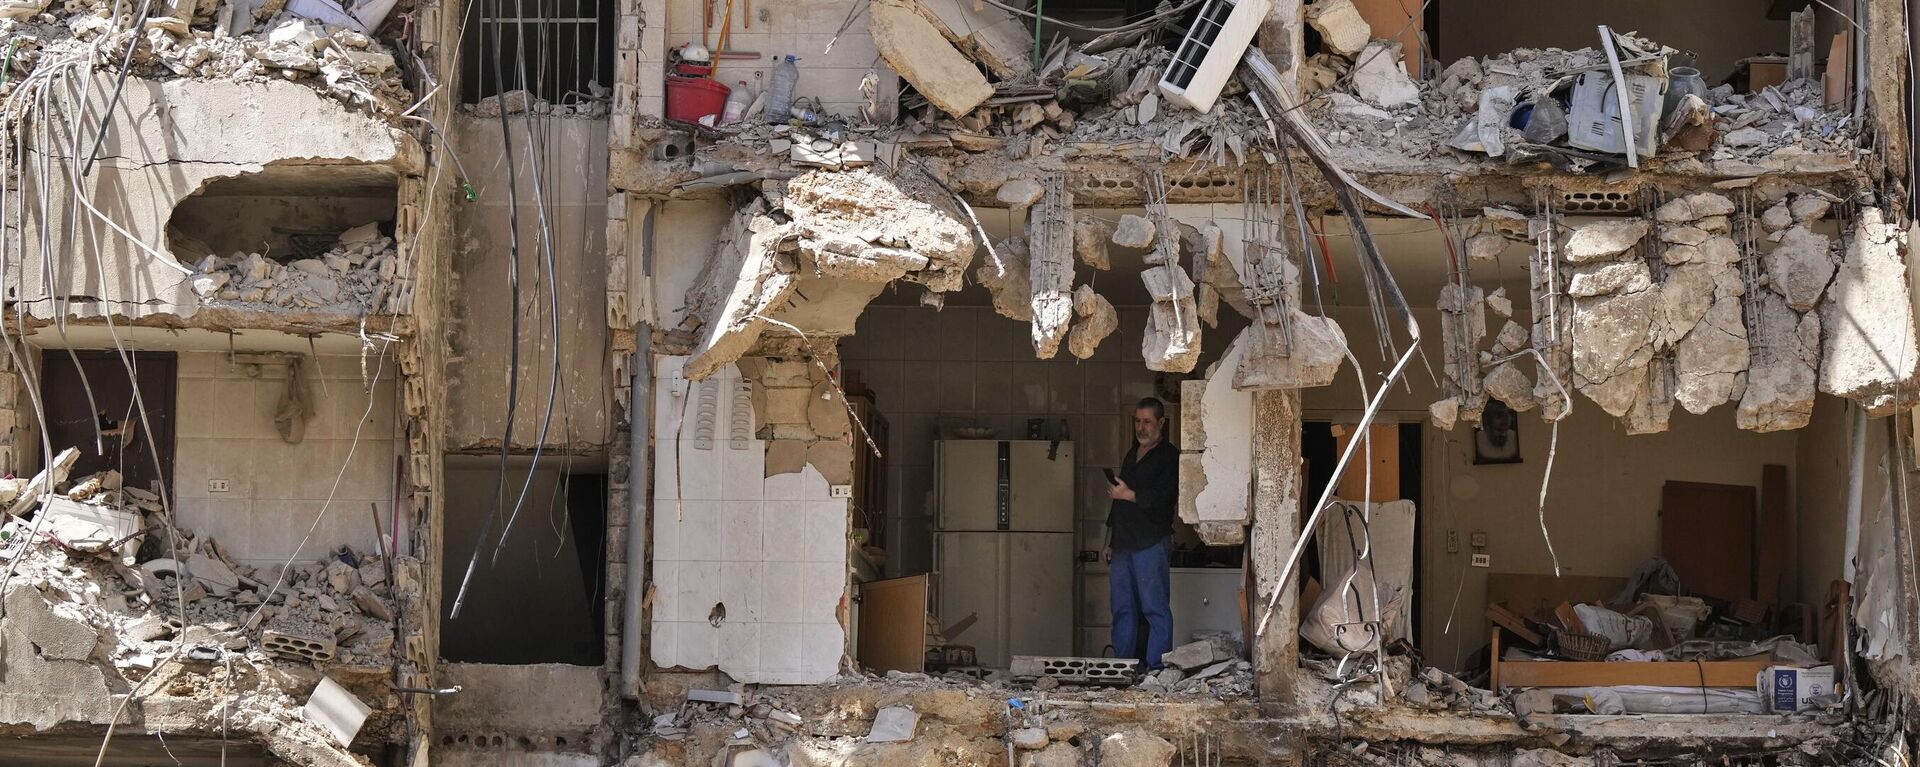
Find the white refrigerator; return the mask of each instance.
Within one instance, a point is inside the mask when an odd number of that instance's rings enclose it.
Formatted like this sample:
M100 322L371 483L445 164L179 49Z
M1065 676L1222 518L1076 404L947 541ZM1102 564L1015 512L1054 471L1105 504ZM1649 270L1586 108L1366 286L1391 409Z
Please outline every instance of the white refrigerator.
M973 616L972 625L948 639L949 643L973 646L980 666L1005 668L1013 655L1068 656L1073 649L1075 465L1074 443L1039 440L946 440L936 442L935 465L937 495L935 557L937 619L944 628Z

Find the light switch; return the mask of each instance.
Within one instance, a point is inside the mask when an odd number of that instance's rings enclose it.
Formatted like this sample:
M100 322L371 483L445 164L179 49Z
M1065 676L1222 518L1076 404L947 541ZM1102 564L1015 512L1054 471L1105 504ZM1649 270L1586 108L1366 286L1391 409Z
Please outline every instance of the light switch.
M830 498L837 499L847 499L851 498L852 492L852 488L850 484L835 484L830 486Z
M230 480L226 479L208 479L208 492L213 493L222 493L230 491Z
M1471 566L1479 568L1490 568L1490 554L1482 553L1476 553L1472 555Z

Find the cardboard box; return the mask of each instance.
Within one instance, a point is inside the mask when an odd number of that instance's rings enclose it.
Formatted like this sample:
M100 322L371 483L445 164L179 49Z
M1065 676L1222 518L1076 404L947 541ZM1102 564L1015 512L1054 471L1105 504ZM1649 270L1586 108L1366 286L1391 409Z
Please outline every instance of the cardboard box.
M1627 146L1622 127L1619 100L1615 92L1611 72L1604 70L1591 70L1580 74L1574 86L1568 123L1568 141L1575 148L1613 154L1625 154ZM1655 153L1662 108L1667 84L1664 78L1629 72L1626 76L1636 149L1639 157L1652 157Z
M1835 673L1832 665L1803 668L1783 666L1770 666L1759 673L1757 681L1758 690L1766 701L1770 711L1777 713L1792 713L1809 710L1815 697L1833 694L1835 690Z

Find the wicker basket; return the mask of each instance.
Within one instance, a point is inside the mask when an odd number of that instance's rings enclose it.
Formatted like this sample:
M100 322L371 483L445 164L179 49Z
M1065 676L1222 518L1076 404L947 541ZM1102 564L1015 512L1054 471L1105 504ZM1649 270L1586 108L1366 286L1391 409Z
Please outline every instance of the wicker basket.
M1609 651L1610 643L1606 637L1589 633L1562 630L1555 633L1559 653L1576 661L1603 661Z

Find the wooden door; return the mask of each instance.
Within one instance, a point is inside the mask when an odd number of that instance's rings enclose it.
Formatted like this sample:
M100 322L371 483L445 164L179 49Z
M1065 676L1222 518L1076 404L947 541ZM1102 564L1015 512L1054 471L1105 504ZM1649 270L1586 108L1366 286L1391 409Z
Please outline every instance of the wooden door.
M48 435L55 453L72 446L81 452L69 475L76 478L111 468L120 472L127 486L158 491L161 482L170 493L173 467L176 357L173 352L128 352L125 362L117 351L43 349L41 387L48 423ZM134 381L138 381L141 403L134 403ZM149 423L141 424L142 404Z
M924 670L926 644L928 603L928 576L924 574L858 584L861 596L857 640L857 659L863 668L877 672L892 670L919 672Z
M1669 481L1663 486L1661 516L1661 552L1679 575L1683 589L1690 594L1729 600L1754 598L1755 564L1754 544L1757 495L1755 487L1678 481Z

